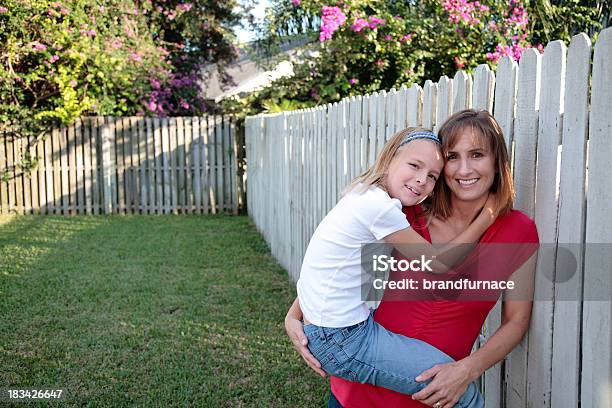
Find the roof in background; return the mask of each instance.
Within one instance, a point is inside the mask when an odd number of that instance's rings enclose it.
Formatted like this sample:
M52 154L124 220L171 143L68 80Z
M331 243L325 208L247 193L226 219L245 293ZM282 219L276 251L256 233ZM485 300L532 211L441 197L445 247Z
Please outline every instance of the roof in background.
M210 65L204 68L203 88L206 99L211 99L217 102L228 97L236 95L249 93L265 87L280 77L293 75L293 63L302 53L302 46L309 41L303 39L283 44L279 54L281 61L272 69L267 70L255 61L252 54L241 52L237 61L227 67L226 71L233 80L234 84L227 86L222 86L216 65Z

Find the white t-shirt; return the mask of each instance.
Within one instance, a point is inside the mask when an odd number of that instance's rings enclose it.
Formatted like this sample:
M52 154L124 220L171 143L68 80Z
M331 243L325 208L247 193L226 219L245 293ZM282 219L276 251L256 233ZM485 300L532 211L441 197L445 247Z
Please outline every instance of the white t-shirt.
M393 233L410 226L402 210L402 205L398 199L393 199L383 190L377 187L372 187L364 192L351 192L344 196L319 224L312 237L305 254L297 287L299 302L304 316L310 323L325 327L345 327L364 321L369 316L369 310L362 298L361 253L363 245L376 242Z

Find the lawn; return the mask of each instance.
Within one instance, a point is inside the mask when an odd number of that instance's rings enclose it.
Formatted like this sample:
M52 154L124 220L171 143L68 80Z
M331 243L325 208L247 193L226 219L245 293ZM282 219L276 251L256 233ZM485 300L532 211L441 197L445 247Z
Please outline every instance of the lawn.
M247 407L324 406L327 396L327 383L311 372L293 350L283 328L283 317L295 294L294 286L283 269L271 257L267 246L247 217L215 216L3 217L0 223L0 388L65 388L67 399L56 405L117 406L166 406Z

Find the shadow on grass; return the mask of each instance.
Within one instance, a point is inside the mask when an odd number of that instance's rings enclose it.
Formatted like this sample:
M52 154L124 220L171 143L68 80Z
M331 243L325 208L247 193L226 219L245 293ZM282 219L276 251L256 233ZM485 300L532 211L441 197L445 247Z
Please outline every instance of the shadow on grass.
M310 371L293 350L283 331L283 317L296 292L286 273L270 256L265 243L246 217L208 216L157 217L151 216L101 217L24 217L0 218L0 337L0 384L4 387L27 388L65 388L69 405L118 406L130 405L263 406L323 406L327 395L327 383Z

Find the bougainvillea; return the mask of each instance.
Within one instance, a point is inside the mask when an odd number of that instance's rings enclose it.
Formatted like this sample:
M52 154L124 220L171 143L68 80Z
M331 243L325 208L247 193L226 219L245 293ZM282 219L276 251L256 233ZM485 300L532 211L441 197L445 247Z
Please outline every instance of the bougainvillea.
M320 42L323 42L332 38L333 33L339 29L346 21L346 16L339 7L335 6L332 7L328 6L324 6L322 9L321 25L320 34Z
M10 120L19 124L8 129L27 133L28 124L44 124L54 120L69 124L78 116L90 112L103 115L136 113L147 93L147 85L151 77L163 82L172 70L167 58L168 52L148 34L146 20L135 10L132 2L121 0L110 2L105 6L86 1L65 2L59 1L27 1L7 0L0 16L0 123L4 128Z
M230 29L241 18L236 11L236 0L218 2L206 0L72 0L4 0L0 8L0 133L1 137L24 138L31 147L57 122L68 125L81 115L154 115L159 116L182 115L197 115L206 111L200 82L202 64L215 62L220 70L237 56ZM16 168L26 171L36 165L36 157L26 156L16 161Z
M238 57L238 51L233 41L234 35L231 30L233 26L239 23L241 17L237 0L212 1L208 0L148 0L139 2L142 12L146 15L151 27L151 34L157 43L162 44L169 51L168 60L172 66L172 73L165 84L162 83L163 90L162 94L172 96L159 100L161 90L154 89L145 102L149 114L164 115L197 115L203 113L205 106L201 83L197 80L202 74L204 64L215 63L223 80L230 81L229 77L225 75L224 68ZM157 110L148 110L151 100L156 100ZM159 111L159 106L163 107L163 111Z
M422 83L427 79L436 79L443 75L453 76L458 69L471 70L480 64L488 63L494 68L499 59L506 55L518 61L525 49L532 47L543 48L539 43L531 44L531 27L526 0L427 0L412 2L347 0L338 3L325 0L302 0L297 6L294 2L291 7L296 16L318 16L320 24L317 30L320 45L317 56L306 64L294 65L294 77L280 79L259 94L252 104L254 111L263 107L263 101L268 106L287 100L296 102L299 107L336 101L345 96L362 94L412 83ZM299 27L299 20L292 19L292 24Z
M52 120L58 120L66 124L83 114L111 115L158 114L166 115L197 114L205 110L198 80L202 65L209 62L219 62L220 66L236 57L236 50L228 33L231 25L237 22L239 17L234 11L235 1L226 1L216 5L199 1L153 0L140 1L126 0L33 1L5 0L0 8L0 124L5 131L8 121L19 122L22 131L26 122L43 124Z

